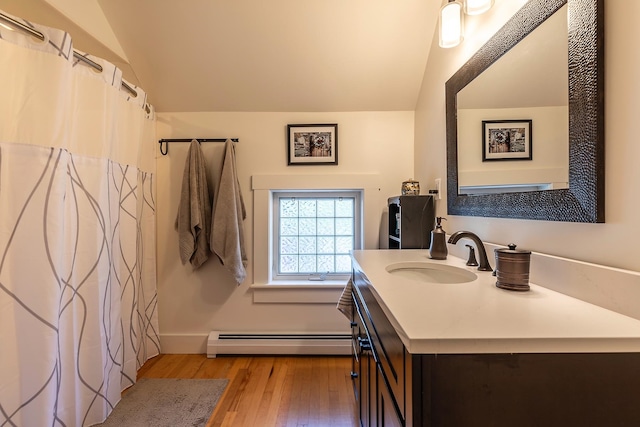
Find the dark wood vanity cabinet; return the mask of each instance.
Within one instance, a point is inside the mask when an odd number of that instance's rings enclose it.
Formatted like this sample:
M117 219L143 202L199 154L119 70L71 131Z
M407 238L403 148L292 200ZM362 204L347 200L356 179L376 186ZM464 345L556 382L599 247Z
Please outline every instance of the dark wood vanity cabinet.
M404 418L405 406L405 382L406 356L404 347L392 326L376 302L368 286L353 287L352 297L354 304L352 327L353 359L353 368L354 390L362 427L379 426L405 426ZM354 273L355 282L362 283L367 282L362 274Z
M559 427L574 426L640 426L640 353L630 353L432 354L409 354L374 296L371 285L363 273L354 268L353 277L353 370L354 388L362 427L381 426L494 427L531 426Z
M375 413L376 407L375 403L376 383L375 360L374 360L369 338L363 322L362 316L358 310L354 310L352 322L352 344L353 350L352 373L353 384L355 396L358 403L358 410L359 418L363 426L376 425L370 424L370 420L375 419Z

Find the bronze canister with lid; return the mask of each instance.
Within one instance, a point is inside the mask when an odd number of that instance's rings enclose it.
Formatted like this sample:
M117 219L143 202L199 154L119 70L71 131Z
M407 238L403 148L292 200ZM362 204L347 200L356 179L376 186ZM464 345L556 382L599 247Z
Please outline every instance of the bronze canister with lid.
M503 289L518 291L527 291L530 289L529 282L529 275L531 251L523 250L517 250L515 244L509 244L507 248L499 249L495 249L496 265L496 269L495 274L497 278L496 286Z

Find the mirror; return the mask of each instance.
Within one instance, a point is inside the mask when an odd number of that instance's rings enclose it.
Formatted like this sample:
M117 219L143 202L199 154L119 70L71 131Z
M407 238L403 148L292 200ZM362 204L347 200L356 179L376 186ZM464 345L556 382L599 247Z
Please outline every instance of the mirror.
M470 195L568 188L568 137L568 66L567 5L564 5L523 39L457 93L458 193ZM487 137L483 139L485 123L489 134L496 136L506 135L510 137L501 145ZM531 135L514 131L523 120L531 120ZM529 140L530 146L515 144L519 135ZM505 142L511 143L511 133L514 140L509 153ZM502 126L507 126L507 133L498 133Z
M447 138L448 214L580 222L604 222L604 157L603 0L529 0L446 84ZM552 48L565 62L544 65L548 72L535 71L536 79L516 82L504 73L506 69L521 75L534 65L522 65L523 57L548 58ZM517 153L504 153L496 148L494 139L505 135L514 141ZM546 34L550 27L564 27L563 35L550 40ZM505 91L500 93L492 76L496 74ZM524 98L531 88L538 98ZM567 49L563 58L561 49L553 49L564 44ZM533 132L524 132L531 121Z

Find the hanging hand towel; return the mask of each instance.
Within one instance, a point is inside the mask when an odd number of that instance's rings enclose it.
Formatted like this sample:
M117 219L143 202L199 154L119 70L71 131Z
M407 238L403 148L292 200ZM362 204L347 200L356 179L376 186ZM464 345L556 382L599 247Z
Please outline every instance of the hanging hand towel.
M230 138L225 144L225 152L219 186L215 197L210 245L211 250L218 256L222 263L233 275L237 284L242 283L246 276L247 257L245 252L244 241L243 221L246 217L246 212L237 176L235 156L235 148Z
M193 140L190 145L183 175L181 194L175 226L178 233L180 258L184 265L188 260L196 268L203 264L208 258L210 253L209 244L211 213L211 201L207 184L204 156L197 140Z
M353 308L352 295L353 284L350 278L342 292L339 300L337 304L336 308L348 318L346 319L353 320Z

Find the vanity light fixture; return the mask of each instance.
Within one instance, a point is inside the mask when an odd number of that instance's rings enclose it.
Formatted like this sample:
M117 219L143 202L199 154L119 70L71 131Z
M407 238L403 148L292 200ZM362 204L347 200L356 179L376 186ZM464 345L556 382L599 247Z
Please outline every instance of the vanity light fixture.
M494 4L494 0L465 0L464 9L465 14L470 15L478 15L483 13L489 10Z
M464 14L469 15L479 15L489 10L494 5L494 0L450 0L441 8L439 18L439 46L443 48L449 48L457 46L463 41L464 35Z
M464 24L463 6L458 0L450 0L441 8L439 18L439 46L443 48L449 48L454 47L460 44L464 37L463 32Z

